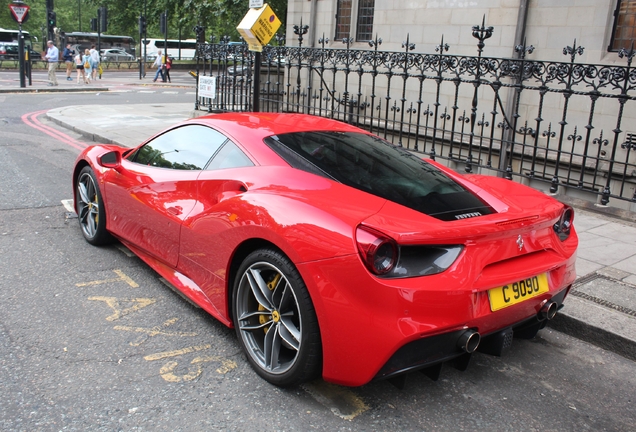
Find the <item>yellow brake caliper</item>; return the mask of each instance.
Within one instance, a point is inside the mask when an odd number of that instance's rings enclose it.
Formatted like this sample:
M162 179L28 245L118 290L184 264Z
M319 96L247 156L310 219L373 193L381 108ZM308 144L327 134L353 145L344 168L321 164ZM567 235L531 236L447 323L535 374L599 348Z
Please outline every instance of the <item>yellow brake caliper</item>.
M99 213L97 213L97 215L95 217L95 221L96 225L98 224L99 220L98 221L99 217ZM95 194L95 204L98 204L99 206L98 198L97 194Z
M273 291L277 285L281 277L281 273L277 273L267 284L268 290ZM271 314L268 318L266 315L260 315L259 318L259 323L262 324L266 324L268 321L272 319L272 318ZM264 311L266 310L263 306L259 304L258 309L260 311ZM269 326L263 328L265 333L269 330Z

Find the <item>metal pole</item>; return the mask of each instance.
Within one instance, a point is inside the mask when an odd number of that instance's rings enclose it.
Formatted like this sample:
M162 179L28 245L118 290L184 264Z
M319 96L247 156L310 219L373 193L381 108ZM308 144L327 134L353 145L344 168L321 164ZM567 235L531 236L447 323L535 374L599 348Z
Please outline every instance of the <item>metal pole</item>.
M143 69L144 65L141 57L140 55L141 53L142 52L137 53L136 51L136 55L138 62L139 60L139 79L141 80L143 76ZM141 27L142 20L142 16L140 15L138 22L139 27L139 31L140 51L141 51L142 39L142 25Z
M163 71L163 77L164 82L167 82L167 71L168 49L167 43L168 31L168 11L166 8L164 13L165 17L165 24L164 45L164 61L162 61L162 68L164 63L166 66L164 70Z
M81 32L81 0L78 0L78 31Z
M98 39L97 46L98 54L99 56L101 45L101 15L102 9L100 6L97 11L97 21Z
M260 108L259 105L259 101L260 91L259 93L260 85L260 80L261 58L261 52L256 51L255 54L254 78L253 95L253 112L259 112Z
M144 37L143 41L144 45L143 50L143 61L144 65L143 69L144 69L143 77L145 78L146 74L145 69L146 65L147 53L147 20L146 22L146 27L144 30ZM144 17L146 20L147 16L147 2L148 1L144 0Z
M22 24L20 21L19 26L18 49L19 53L18 54L19 63L20 85L21 89L26 87L25 77L24 50L24 41L22 31Z

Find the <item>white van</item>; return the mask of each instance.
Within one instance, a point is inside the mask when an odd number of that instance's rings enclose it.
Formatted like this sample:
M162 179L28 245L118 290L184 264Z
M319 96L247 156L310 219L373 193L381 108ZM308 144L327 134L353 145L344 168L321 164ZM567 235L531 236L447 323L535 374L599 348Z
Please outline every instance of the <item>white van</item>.
M196 54L196 39L177 40L169 39L167 41L167 52L169 56L175 59L193 59ZM146 39L146 59L153 62L156 58L158 50L160 50L165 53L166 50L164 48L166 44L164 39ZM143 45L139 56L143 58L144 52Z

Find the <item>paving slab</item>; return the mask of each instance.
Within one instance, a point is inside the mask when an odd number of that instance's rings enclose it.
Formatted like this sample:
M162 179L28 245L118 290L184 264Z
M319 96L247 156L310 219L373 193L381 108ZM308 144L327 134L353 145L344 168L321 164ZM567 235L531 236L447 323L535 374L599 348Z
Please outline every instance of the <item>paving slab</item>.
M633 307L636 303L636 286L596 273L578 281L564 302L565 306L562 311L549 324L551 328L570 334L636 361L636 311Z

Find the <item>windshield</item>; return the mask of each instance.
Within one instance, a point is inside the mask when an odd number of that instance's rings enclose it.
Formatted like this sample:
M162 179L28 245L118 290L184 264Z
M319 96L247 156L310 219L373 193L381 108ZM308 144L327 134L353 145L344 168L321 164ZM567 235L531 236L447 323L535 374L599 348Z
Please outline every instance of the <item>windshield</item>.
M316 131L292 133L269 137L264 141L293 167L327 177L352 187L392 201L443 220L453 220L493 213L490 207L438 169L409 152L377 137L361 133L345 132Z

